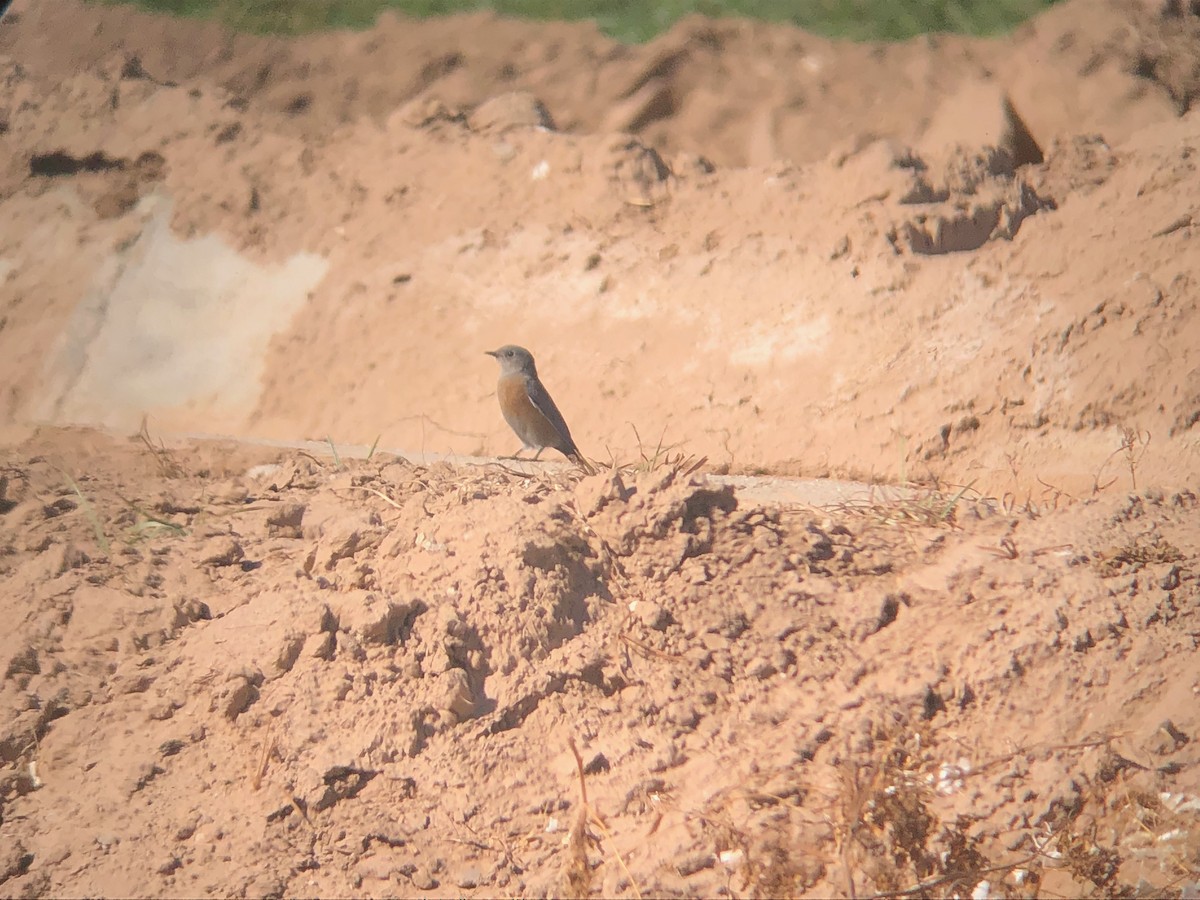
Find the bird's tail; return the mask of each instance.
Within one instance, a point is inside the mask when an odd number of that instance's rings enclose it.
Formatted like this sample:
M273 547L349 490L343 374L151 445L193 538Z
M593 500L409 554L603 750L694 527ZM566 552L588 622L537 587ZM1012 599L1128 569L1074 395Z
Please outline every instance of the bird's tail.
M573 462L588 475L594 475L598 473L593 465L576 449L573 453L568 454L568 458Z

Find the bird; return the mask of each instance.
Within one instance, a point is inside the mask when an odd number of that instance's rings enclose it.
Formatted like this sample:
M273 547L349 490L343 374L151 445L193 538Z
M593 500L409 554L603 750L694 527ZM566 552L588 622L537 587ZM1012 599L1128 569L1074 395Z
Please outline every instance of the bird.
M527 449L535 450L534 461L547 446L558 450L588 474L594 474L595 470L579 451L562 416L550 395L539 378L533 356L527 349L514 345L505 345L496 350L484 352L498 360L501 370L497 386L497 396L504 418L522 442L522 447L514 456Z

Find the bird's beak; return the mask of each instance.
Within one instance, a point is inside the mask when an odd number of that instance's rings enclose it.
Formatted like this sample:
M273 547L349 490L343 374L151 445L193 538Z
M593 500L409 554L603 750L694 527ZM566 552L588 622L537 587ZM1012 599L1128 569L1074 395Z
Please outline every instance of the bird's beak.
M498 351L485 351L485 354L493 357L497 357L498 353Z

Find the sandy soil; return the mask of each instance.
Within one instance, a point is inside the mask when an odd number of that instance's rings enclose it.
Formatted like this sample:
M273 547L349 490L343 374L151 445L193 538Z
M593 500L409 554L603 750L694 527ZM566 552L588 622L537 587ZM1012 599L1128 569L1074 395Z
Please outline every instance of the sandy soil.
M691 18L646 47L618 47L591 28L466 17L417 24L387 16L370 32L271 41L113 8L25 1L0 26L0 617L0 894L19 896L759 895L1194 896L1200 889L1200 250L1199 18L1187 4L1072 0L1002 40L926 39L888 47L837 44L782 27ZM480 352L510 341L530 346L582 449L604 472L411 462L384 451L356 460L228 441L160 439L180 431L465 455L515 450L492 396L496 365ZM802 505L776 481L720 483L715 473L827 476L922 485L914 496L875 488L824 508Z

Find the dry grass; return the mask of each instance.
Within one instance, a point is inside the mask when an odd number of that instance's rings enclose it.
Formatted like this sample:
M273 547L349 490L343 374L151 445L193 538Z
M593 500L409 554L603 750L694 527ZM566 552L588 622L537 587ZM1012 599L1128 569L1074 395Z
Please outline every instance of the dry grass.
M879 525L894 527L911 526L956 528L958 512L962 505L974 503L996 505L997 501L978 496L969 485L960 487L952 493L937 487L923 487L912 485L905 485L893 488L872 487L865 499L844 501L824 507L828 511L869 520Z
M1129 543L1093 553L1092 560L1104 576L1108 577L1137 572L1147 565L1181 562L1184 558L1182 552L1172 544L1156 534L1145 540L1140 537Z
M580 800L575 819L569 834L563 870L566 896L580 900L589 896L591 892L592 872L588 857L588 825L591 815L591 811L587 798L585 773L582 758L572 737L569 744L576 762L579 780Z
M1011 491L998 498L983 496L973 489L974 482L964 486L942 485L935 482L931 485L918 485L902 477L897 485L888 487L872 486L868 498L834 505L830 509L870 519L881 525L914 525L928 527L956 527L959 511L972 505L1013 515L1019 514L1035 518L1076 502L1078 498L1038 477L1040 492L1027 491L1022 501ZM1096 496L1114 486L1120 479L1116 476L1105 478L1106 469L1119 457L1128 472L1131 490L1137 491L1137 472L1150 446L1151 433L1126 426L1121 431L1120 444L1101 463L1093 475L1092 495ZM1015 483L1021 481L1021 467L1015 454L1005 455Z
M818 787L819 770L781 770L758 773L762 780L802 781L805 786L785 798L751 791L725 791L713 797L702 813L688 813L704 826L704 833L722 859L736 854L739 877L730 881L734 895L762 897L796 896L816 889L861 900L910 897L948 898L981 895L1016 897L1061 896L1040 888L1048 873L1054 872L1060 889L1065 875L1072 896L1103 898L1147 896L1148 882L1137 887L1140 877L1169 873L1173 879L1154 896L1179 896L1179 885L1195 873L1200 854L1200 830L1193 827L1198 798L1149 789L1153 772L1112 752L1113 735L1077 743L1018 748L966 771L954 772L949 786L936 731L927 723L911 728L898 723L892 728L876 727L871 753L846 756L829 773L831 780ZM943 796L959 792L970 779L995 777L1018 758L1066 754L1071 758L1105 747L1096 777L1074 776L1084 785L1082 803L1056 806L1051 817L1004 840L1016 849L1007 852L978 830L975 819L956 815L943 818ZM773 815L753 817L756 809L775 811Z
M1137 470L1149 447L1151 440L1151 433L1137 428L1122 427L1120 445L1107 457L1095 473L1093 481L1093 495L1097 495L1117 482L1118 478L1115 476L1105 482L1101 481L1104 471L1113 460L1120 457L1129 473L1131 490L1137 491Z
M162 475L167 478L181 478L186 476L186 471L171 452L165 446L161 439L155 440L148 431L148 418L144 416L139 430L134 439L141 443L153 457Z
M635 475L657 472L665 468L673 469L679 475L687 477L701 470L708 462L708 458L686 452L679 444L665 444L665 430L652 448L643 442L637 427L629 423L634 433L637 446L638 460L631 462L622 462L617 460L609 447L608 449L610 460L606 466L601 467L627 475Z
M600 830L607 843L610 854L619 866L636 900L641 900L641 893L623 858L615 849L613 837L602 817L593 809L588 800L584 763L573 736L568 742L575 761L579 780L580 800L578 811L568 837L563 872L565 887L564 895L579 900L591 895L593 872L588 855L589 845L595 841L589 829L592 825Z

